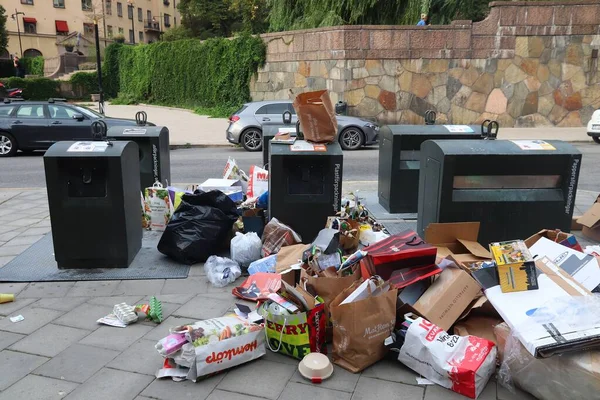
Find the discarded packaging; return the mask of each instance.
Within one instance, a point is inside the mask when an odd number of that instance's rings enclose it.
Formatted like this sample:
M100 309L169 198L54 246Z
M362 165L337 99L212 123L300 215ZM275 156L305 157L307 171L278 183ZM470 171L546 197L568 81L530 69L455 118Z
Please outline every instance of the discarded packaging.
M247 198L253 198L258 197L264 193L268 191L269 178L268 171L262 168L255 166L251 166L249 171L250 175L249 180L247 191Z
M248 277L241 286L237 287L232 290L232 294L237 297L250 301L263 301L268 299L268 295L273 292L277 292L281 286L281 274L265 273L257 273Z
M568 233L557 230L553 230L545 229L532 236L525 240L525 243L528 248L531 248L540 238L544 237L560 244L571 248L578 251L582 251L582 249L576 238L573 234Z
M449 256L461 266L474 262L488 260L492 258L491 253L477 242L480 224L479 222L464 222L460 223L434 223L429 225L425 230L425 241L430 244L437 247L437 259L440 260Z
M318 143L329 143L334 141L337 135L337 122L334 108L327 90L317 90L319 91L305 92L297 95L293 104L298 117L302 133L307 141Z
M600 241L600 195L597 201L593 205L585 214L576 221L582 225L582 234L590 239L597 241Z
M262 256L265 257L275 253L278 253L282 247L300 243L303 242L301 238L293 229L277 220L277 218L272 218L266 226L263 232L262 239L263 246L262 247Z
M308 379L313 383L318 384L332 375L334 371L334 369L329 359L326 355L318 353L310 353L305 356L299 364L298 371L304 378Z
M234 261L228 258L214 256L210 256L203 266L208 280L214 287L224 287L235 281L241 274L241 270L238 264Z
M5 303L13 302L15 298L14 294L6 294L0 293L0 304Z
M14 323L20 322L24 320L25 318L21 315L17 315L19 316L11 317L10 316L10 321Z
M172 205L168 190L162 186L161 182L156 182L153 186L145 189L144 201L145 205L144 209L145 213L144 219L149 221L149 229L157 231L164 231L173 213L173 205Z
M248 268L248 274L252 275L259 272L270 273L276 273L275 267L278 255L279 254L274 254L267 257L262 258L251 263Z
M497 267L500 285L503 292L513 292L538 289L537 276L535 265L532 257L523 241L513 241L511 242L502 242L490 244L490 249Z
M231 259L241 266L241 267L248 268L251 263L261 258L261 252L262 244L261 240L256 233L252 232L244 234L238 232L235 237L231 240L230 248L231 254Z
M249 178L245 172L239 168L237 164L235 159L229 157L225 167L223 175L223 179L230 180L235 180L240 181L244 193L246 193L248 189L248 184Z
M219 179L209 179L199 185L198 189L199 189L205 192L209 192L214 190L222 192L228 196L231 200L235 202L239 202L243 201L245 191L241 181L237 180Z

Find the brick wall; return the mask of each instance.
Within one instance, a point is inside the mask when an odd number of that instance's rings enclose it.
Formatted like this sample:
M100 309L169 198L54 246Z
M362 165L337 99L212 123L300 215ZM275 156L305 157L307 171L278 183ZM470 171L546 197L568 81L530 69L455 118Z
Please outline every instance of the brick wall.
M438 119L456 123L471 123L490 118L498 119L504 126L521 126L544 125L577 126L587 123L593 111L600 106L597 53L600 46L600 1L583 1L564 2L493 2L488 18L481 22L457 21L445 26L346 26L276 33L261 35L267 45L267 63L253 81L251 91L254 100L288 98L291 93L328 88L334 100L348 101L350 114L377 118L386 123L420 123L427 109L438 110Z

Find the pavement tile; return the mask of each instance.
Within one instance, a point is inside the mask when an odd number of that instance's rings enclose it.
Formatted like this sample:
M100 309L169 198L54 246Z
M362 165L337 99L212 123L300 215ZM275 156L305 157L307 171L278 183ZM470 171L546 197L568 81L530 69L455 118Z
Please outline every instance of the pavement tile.
M28 335L59 317L64 312L33 307L29 306L28 307L21 309L14 313L10 314L10 316L23 315L24 320L13 324L8 317L0 320L0 331L7 331L15 333L19 333Z
M0 316L6 316L11 315L17 311L35 302L39 299L29 298L21 298L15 295L15 301L13 302L0 304ZM0 293L6 293L5 291Z
M78 384L62 380L32 375L28 375L0 394L0 400L28 399L45 400L49 400L62 399L76 388Z
M420 376L399 362L394 360L383 359L365 370L362 374L362 376L412 385L417 385L416 377Z
M85 302L90 298L87 297L63 297L59 298L47 298L38 300L34 305L34 307L44 308L62 311L67 312L77 307Z
M147 333L144 337L144 339L151 340L155 342L160 340L169 335L169 329L173 327L190 324L195 322L198 320L191 318L186 318L170 316L166 319L159 325Z
M118 285L120 281L77 281L74 285L66 294L67 297L75 297L88 296L92 297L101 296L108 296L112 295Z
M39 223L42 218L12 218L2 223L10 226L21 227L25 227L29 226L33 224Z
M198 320L208 319L222 316L233 305L233 301L221 300L207 297L197 296L182 306L174 312L174 315L183 317L194 318Z
M108 326L103 326L99 328L91 334L79 342L80 344L121 351L123 351L133 344L152 329L151 327L140 324L133 324L123 328L119 328Z
M360 374L354 374L338 366L334 366L334 372L332 376L326 380L323 381L319 386L327 389L331 389L336 391L353 392L360 376ZM301 375L297 369L296 370L291 380L293 382L311 385L310 382ZM267 349L267 353L271 351Z
M0 247L0 255L1 257L10 256L18 256L28 248L31 246L29 245L8 245L8 244Z
M251 396L233 392L229 392L221 390L214 390L206 400L254 400L263 399L265 398Z
M47 219L44 219L38 223L31 226L33 228L47 228L51 227L51 223L49 219L45 218Z
M267 347L265 356L262 357L263 360L278 363L290 365L295 366L297 369L299 361L289 356L279 354L279 353L274 352L270 351Z
M113 294L116 295L156 295L158 298L165 281L164 279L157 279L155 280L124 280L119 283L115 290Z
M2 392L10 386L24 377L48 360L48 358L22 353L5 350L0 353L0 392Z
M167 279L161 291L161 294L195 294L206 293L207 289L207 282L205 278L196 277L198 278L176 279Z
M215 388L224 378L226 374L222 373L204 380L200 380L195 383L191 381L187 380L179 382L175 382L170 379L155 380L145 389L140 394L154 399L165 400L176 400L185 399L202 400L206 399Z
M191 266L188 275L190 277L199 277L206 276L206 275L203 264L197 264Z
M20 235L11 240L7 243L6 242L5 246L16 246L27 245L29 246L33 244L45 236L41 235L23 236Z
M164 359L155 348L156 341L142 339L131 346L112 361L106 366L112 368L132 372L154 376L158 370L164 365Z
M351 400L389 399L408 400L422 399L423 397L424 389L420 387L407 385L399 383L393 382L361 376L359 380Z
M11 346L10 350L23 352L38 355L49 357L53 357L57 355L74 343L88 335L90 331L58 325L48 324Z
M50 232L52 228L48 227L29 227L31 228L25 230L21 235L24 236L40 235L44 235Z
M112 360L119 355L118 351L104 349L77 344L73 344L65 350L34 371L35 374L41 375L58 379L62 379L73 382L82 383L86 381Z
M0 332L0 350L3 350L11 345L25 337L25 335L7 332Z
M90 299L87 303L91 304L104 306L106 312L103 316L111 312L115 304L125 303L130 305L134 305L139 303L142 298L139 294L134 296L110 296L94 297Z
M7 242L20 235L27 229L25 228L8 227L11 228L10 231L7 231L0 234L0 241L4 241Z
M1 256L0 259L0 268L6 265L16 257L17 256Z
M91 400L130 400L134 398L155 379L150 376L123 371L114 370L114 369L103 368L90 379L75 389L68 397L69 400L76 400L80 399Z
M350 393L333 390L322 387L322 385L309 385L293 382L288 382L283 392L278 399L281 400L304 400L308 398L323 400L343 400L345 399L350 400L352 395Z
M425 396L423 400L462 400L466 399L466 397L447 389L442 387L438 385L428 385L424 386L425 390ZM487 386L477 398L479 400L496 400L496 383L494 380L493 382L489 382Z
M5 283L0 283L0 293L10 293L15 294L15 298L23 289L25 289L29 283L25 282L9 282ZM0 305L1 309L2 305Z
M192 294L184 294L186 295L173 294L167 295L161 294L155 296L162 302L170 303L175 304L185 304L195 296ZM149 300L151 296L145 296L142 301L145 302L149 301Z
M499 383L497 385L497 400L536 400L536 398L530 394L518 388L515 388L515 393L512 393L506 388Z
M229 371L226 378L218 385L219 389L260 397L264 397L270 399L277 399L281 394L297 367L268 361L260 359L259 360L239 366Z
M30 283L30 285L20 293L20 297L32 297L43 298L60 297L64 297L70 289L74 286L75 282L33 282L35 283Z
M2 234L13 231L19 228L17 228L13 226L4 225L0 225L0 238ZM11 210L2 208L1 210L0 208L0 216L11 214L12 212Z
M108 307L95 305L84 303L71 310L63 315L54 322L56 324L68 326L92 331L97 329L102 326L97 321L98 319L103 317L112 312L113 306Z

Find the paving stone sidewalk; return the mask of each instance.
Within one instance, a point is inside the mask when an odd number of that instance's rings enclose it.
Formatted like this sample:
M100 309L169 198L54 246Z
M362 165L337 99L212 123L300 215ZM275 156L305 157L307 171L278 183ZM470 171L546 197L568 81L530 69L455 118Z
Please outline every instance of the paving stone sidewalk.
M320 385L312 385L300 377L295 359L269 352L261 359L197 383L155 379L154 374L164 361L154 348L155 343L167 334L170 327L206 318L218 317L234 308L234 299L230 292L232 286L221 289L212 287L206 280L202 266L193 266L187 279L123 281L92 281L24 283L0 283L0 293L14 293L17 301L0 305L0 399L84 399L137 400L148 399L247 400L256 399L289 400L315 398L323 400L354 399L452 400L465 398L438 386L417 386L415 374L393 360L381 361L360 374L353 374L335 365L334 376ZM50 231L46 190L0 191L0 268ZM148 322L138 323L123 329L99 325L96 320L110 312L114 304L122 302L133 304L149 299L153 294L163 302L164 322L158 325ZM534 399L524 392L510 393L493 379L479 398L483 400ZM596 197L592 192L577 192L578 210L585 211ZM7 318L16 315L24 316L23 322L13 323Z

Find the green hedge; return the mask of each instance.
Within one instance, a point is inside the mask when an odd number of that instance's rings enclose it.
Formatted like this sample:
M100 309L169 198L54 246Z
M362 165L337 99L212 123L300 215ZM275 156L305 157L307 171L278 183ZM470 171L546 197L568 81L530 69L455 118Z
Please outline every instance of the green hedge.
M26 57L21 59L22 63L25 68L25 74L44 76L44 56L39 56L37 57Z
M250 100L250 79L264 63L266 54L266 47L260 38L245 35L234 39L210 39L203 42L193 39L134 46L111 45L107 48L104 69L107 90L111 95L118 91L120 97L137 101L151 102L168 105L192 105L208 107L218 107L235 106Z
M45 78L38 78L28 79L13 77L2 79L2 82L9 88L23 88L23 98L30 100L45 100L50 98L59 96L59 90L60 82Z
M98 93L98 89L97 72L78 72L72 75L69 82L73 85L77 93L79 91L85 95L94 93Z
M103 90L108 98L113 98L117 97L119 90L119 61L121 50L123 49L124 45L120 43L115 43L106 47L104 55L104 62L102 65Z

